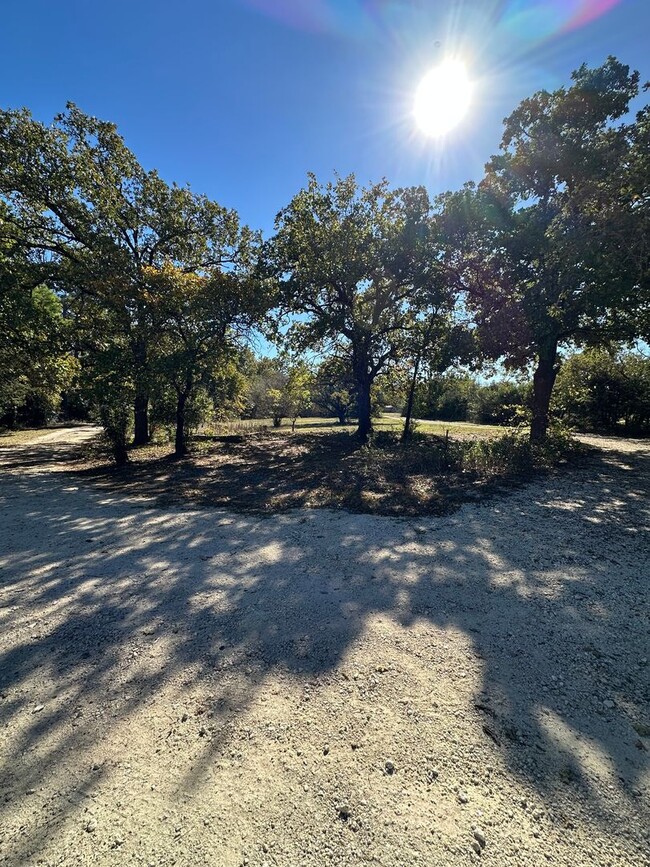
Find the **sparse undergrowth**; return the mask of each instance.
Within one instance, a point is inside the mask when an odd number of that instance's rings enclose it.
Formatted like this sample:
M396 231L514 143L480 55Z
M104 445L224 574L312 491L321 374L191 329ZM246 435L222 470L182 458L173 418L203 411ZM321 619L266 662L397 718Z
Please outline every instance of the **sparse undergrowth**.
M450 513L466 500L476 500L523 481L578 455L584 449L566 433L553 431L544 447L531 448L525 433L510 431L489 439L459 439L419 433L404 447L395 431L379 430L368 445L360 448L350 431L301 432L290 435L282 432L260 429L246 433L197 437L191 455L183 461L173 460L165 443L131 451L131 465L119 471L109 466L98 445L88 452L78 471L101 487L116 487L134 495L153 497L162 505L185 501L245 511L269 513L299 507L323 507L400 516Z

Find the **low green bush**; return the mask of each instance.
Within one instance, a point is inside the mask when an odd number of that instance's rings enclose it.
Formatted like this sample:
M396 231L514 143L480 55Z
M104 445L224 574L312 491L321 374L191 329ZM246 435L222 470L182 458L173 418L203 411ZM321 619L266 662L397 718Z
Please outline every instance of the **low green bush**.
M531 444L528 433L525 429L510 431L497 438L472 441L467 444L461 462L463 470L482 476L527 476L539 469L550 468L564 461L581 450L581 445L573 438L570 429L557 425L549 430L546 441L540 444Z

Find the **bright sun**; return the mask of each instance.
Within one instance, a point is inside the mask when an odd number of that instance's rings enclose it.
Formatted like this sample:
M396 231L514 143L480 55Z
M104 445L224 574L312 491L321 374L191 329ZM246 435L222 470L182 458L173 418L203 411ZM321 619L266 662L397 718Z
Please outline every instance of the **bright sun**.
M428 136L443 136L459 124L467 112L471 102L472 86L463 63L455 60L447 60L429 71L420 82L415 95L414 116L419 129Z

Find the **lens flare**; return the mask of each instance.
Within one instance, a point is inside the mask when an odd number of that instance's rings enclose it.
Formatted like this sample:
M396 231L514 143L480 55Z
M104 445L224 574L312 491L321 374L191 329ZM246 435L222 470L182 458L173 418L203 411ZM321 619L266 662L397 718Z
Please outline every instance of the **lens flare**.
M499 25L507 31L528 42L539 42L556 35L576 30L588 24L603 15L618 4L621 0L507 0L502 9L499 18Z
M331 33L352 38L362 38L389 33L397 33L406 28L417 33L421 27L441 19L440 7L429 0L240 0L241 3L279 21L288 27L305 31ZM517 34L520 39L534 42L583 27L606 13L622 0L501 0L495 19L495 26ZM454 3L449 3L449 14L457 23L462 19Z

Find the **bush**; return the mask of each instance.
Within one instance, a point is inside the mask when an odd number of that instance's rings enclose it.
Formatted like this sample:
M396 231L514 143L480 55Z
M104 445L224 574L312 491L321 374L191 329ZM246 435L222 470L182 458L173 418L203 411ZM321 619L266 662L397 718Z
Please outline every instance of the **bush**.
M618 352L602 348L586 350L567 359L560 370L555 386L552 405L554 413L568 423L582 430L646 435L650 433L650 358L634 352Z
M527 432L510 432L494 439L478 440L469 443L462 461L462 466L464 470L477 473L482 476L491 476L495 475L516 476L527 475L532 472L534 465L533 453Z
M466 449L461 461L464 471L474 472L481 476L526 477L536 470L555 466L581 451L582 447L572 436L568 428L556 425L549 430L546 441L541 444L531 444L527 430L523 428L492 439L474 441L466 444Z

